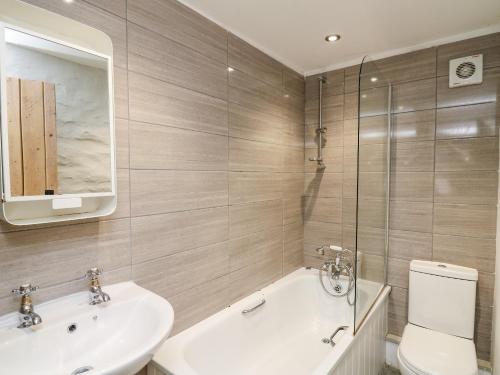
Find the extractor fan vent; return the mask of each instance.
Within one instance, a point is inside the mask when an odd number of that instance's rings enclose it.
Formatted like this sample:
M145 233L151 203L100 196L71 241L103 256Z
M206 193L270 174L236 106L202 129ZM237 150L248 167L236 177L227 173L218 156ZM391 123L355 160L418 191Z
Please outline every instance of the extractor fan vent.
M449 65L449 87L451 88L455 87L482 83L483 75L483 55L481 54L450 60Z

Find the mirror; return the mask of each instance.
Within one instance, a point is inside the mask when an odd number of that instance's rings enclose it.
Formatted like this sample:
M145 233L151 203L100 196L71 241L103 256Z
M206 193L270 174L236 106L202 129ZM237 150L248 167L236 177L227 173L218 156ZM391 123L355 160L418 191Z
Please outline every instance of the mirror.
M0 153L0 219L14 225L31 225L107 216L113 213L117 206L114 127L113 62L113 45L110 37L101 31L74 20L18 0L0 0Z
M112 174L111 120L110 91L108 75L108 58L21 31L6 27L4 31L3 73L5 82L8 144L8 169L10 184L10 197L33 196L75 195L113 192Z

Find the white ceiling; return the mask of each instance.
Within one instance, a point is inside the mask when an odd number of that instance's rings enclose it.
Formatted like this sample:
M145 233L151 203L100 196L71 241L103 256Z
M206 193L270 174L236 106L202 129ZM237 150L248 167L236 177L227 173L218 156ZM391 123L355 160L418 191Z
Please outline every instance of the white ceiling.
M392 55L410 50L500 30L500 0L293 0L180 0L185 4L292 68L304 74L310 74L336 67L346 66L358 62L366 53L376 58ZM325 35L335 33L343 37L338 43L329 44L324 41Z

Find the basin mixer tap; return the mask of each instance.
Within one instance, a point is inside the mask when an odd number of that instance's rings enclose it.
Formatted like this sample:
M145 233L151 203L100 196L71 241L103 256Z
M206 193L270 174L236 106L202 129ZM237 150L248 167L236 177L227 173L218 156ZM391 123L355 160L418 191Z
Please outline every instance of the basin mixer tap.
M42 319L38 314L34 312L34 308L32 302L31 294L37 290L38 290L38 286L32 286L30 283L21 285L18 289L12 290L12 293L17 296L21 296L21 305L19 311L20 324L19 324L18 328L26 328L38 325L42 323Z
M90 280L89 293L91 294L89 295L90 299L89 304L94 305L100 304L104 302L107 302L111 300L110 296L102 290L100 284L98 276L102 274L102 270L96 268L92 268L86 272L86 278Z

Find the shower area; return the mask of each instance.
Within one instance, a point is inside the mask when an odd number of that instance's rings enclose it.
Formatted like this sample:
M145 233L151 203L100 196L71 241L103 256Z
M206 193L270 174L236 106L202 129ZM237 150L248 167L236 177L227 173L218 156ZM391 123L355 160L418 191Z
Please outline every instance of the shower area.
M360 65L309 76L306 80L306 138L304 220L304 249L305 265L322 270L320 278L325 289L333 297L346 298L352 307L354 331L357 332L386 284L389 237L391 169L391 86L375 62L366 56Z

